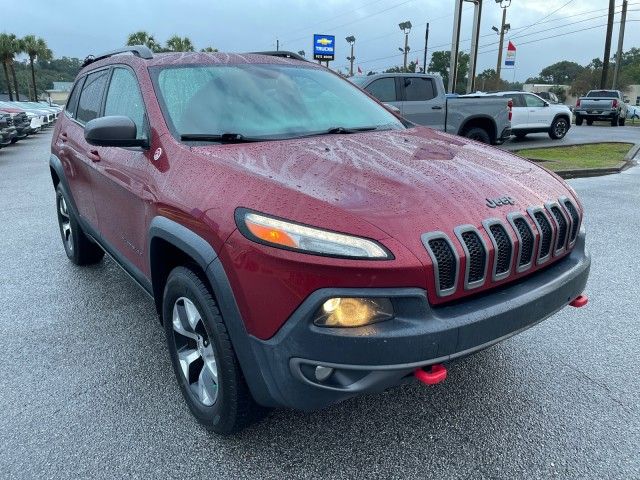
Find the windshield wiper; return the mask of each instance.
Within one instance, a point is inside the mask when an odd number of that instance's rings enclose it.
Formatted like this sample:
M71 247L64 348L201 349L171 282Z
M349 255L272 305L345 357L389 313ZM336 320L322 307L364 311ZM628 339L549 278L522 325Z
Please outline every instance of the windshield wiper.
M372 126L370 127L351 128L341 127L333 127L328 129L324 132L319 134L350 134L371 131L375 131L381 128L377 126Z
M221 134L181 134L180 137L182 141L208 141L226 143L245 143L266 141L269 139L254 137L247 137L238 133L225 133Z

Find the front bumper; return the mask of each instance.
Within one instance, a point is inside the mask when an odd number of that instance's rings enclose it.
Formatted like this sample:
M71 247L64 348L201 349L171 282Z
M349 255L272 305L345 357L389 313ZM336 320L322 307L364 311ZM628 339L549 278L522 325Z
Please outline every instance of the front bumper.
M306 410L322 408L361 393L380 391L413 378L412 373L417 368L449 361L477 352L526 329L551 316L566 306L584 291L590 270L590 257L585 249L585 234L581 233L571 254L548 268L519 281L483 295L441 307L430 307L425 290L419 289L326 289L314 292L296 311L276 335L268 341L250 337L254 371L245 374L258 401L268 406L283 406ZM397 315L393 320L358 329L317 328L312 321L314 314L326 299L337 296L390 297ZM316 366L333 368L333 375L321 382L315 379ZM252 385L251 378L260 378L260 386Z

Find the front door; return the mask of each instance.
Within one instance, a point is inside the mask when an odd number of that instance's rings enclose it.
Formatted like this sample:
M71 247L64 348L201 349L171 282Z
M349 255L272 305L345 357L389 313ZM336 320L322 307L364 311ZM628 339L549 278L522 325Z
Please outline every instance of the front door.
M549 107L547 102L537 96L529 94L524 95L529 114L529 122L531 128L543 128L550 127L552 120Z
M146 259L147 223L145 192L149 174L149 151L141 148L96 147L99 158L95 179L94 199L102 236L108 245L124 256L124 260L139 271L148 273ZM130 117L136 125L138 138L149 138L144 104L137 79L133 71L126 66L113 68L104 104L104 116L120 115Z

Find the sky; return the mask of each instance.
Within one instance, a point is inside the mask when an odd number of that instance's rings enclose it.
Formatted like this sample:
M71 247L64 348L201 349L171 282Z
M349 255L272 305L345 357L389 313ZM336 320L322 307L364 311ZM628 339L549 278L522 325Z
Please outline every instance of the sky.
M197 48L213 46L222 51L237 52L274 50L279 39L281 50L304 51L311 55L313 33L336 35L337 56L331 67L344 70L348 65L349 48L344 37L355 35L355 65L365 71L379 71L402 63L402 53L397 49L405 44L398 23L408 20L414 25L409 37L410 59L422 62L426 22L430 23L429 51L451 49L454 0L186 0L30 0L17 3L13 0L0 0L0 31L19 35L35 34L45 39L56 56L84 57L123 46L128 34L138 30L146 30L162 43L173 34L190 37ZM503 70L504 80L524 80L539 73L546 66L565 59L587 65L592 58L603 57L608 0L513 0L507 11L507 21L513 29L507 36L518 48L516 69ZM502 10L493 0L484 0L478 72L496 66L498 36L490 27L500 25ZM630 0L624 50L640 45L640 0ZM473 14L473 4L465 3L461 36L463 51L469 51ZM618 28L615 24L612 52L617 48ZM616 0L618 13L623 0Z

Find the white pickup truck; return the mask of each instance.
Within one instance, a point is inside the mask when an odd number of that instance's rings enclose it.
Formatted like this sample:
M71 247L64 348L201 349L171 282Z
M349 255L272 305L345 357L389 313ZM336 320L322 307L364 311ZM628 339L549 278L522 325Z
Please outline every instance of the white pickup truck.
M441 76L411 73L386 73L367 76L357 76L349 79L355 84L383 103L395 107L404 118L414 123L458 135L488 144L500 144L511 136L511 102L507 99L501 99L482 97L459 97L446 94Z
M628 115L628 109L624 99L623 93L617 90L590 90L585 97L578 98L574 112L576 117L576 125L582 125L586 119L587 125L592 125L595 120L601 120L610 121L613 127L624 126Z

